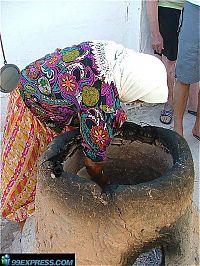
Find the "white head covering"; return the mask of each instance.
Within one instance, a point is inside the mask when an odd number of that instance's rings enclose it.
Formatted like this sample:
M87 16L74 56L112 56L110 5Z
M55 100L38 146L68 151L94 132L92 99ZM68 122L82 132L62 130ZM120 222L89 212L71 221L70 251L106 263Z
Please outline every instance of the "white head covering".
M117 70L118 74L116 73L115 78L118 90L120 101L129 103L138 100L150 103L163 103L167 101L168 94L167 79L167 75L165 67L163 63L159 59L154 56L148 54L138 53L128 49L126 49L126 55L122 60ZM118 75L120 70L121 75ZM113 70L115 74L115 67Z
M168 93L167 80L167 75L165 67L163 63L159 59L152 55L136 52L130 49L125 48L120 44L118 44L112 41L93 41L94 55L98 65L100 73L105 77L108 82L114 81L115 84L118 90L120 101L128 103L133 102L139 100L150 103L162 103L167 102Z

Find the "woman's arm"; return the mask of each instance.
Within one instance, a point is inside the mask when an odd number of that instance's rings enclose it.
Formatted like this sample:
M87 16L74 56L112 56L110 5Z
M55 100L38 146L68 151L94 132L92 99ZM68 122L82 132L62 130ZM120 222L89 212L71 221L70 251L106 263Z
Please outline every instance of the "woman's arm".
M160 33L159 27L158 12L158 0L146 0L147 15L148 15L149 22L151 34L151 42L153 50L154 50L158 53L161 54L163 47L163 39Z
M97 183L103 188L108 184L108 179L103 172L102 163L103 162L95 162L90 159L91 158L85 157L85 165L88 172L91 177L91 179Z

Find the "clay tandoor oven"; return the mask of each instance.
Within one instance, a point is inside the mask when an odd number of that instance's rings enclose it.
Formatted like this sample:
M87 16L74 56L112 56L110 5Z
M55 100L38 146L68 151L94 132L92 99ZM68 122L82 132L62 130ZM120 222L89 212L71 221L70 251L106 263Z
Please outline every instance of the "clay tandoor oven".
M107 159L104 163L104 170L110 179L110 184L103 190L94 182L88 178L76 175L84 167L82 149L80 143L80 138L77 131L66 133L58 137L50 144L43 157L40 166L36 198L37 246L37 252L52 253L76 253L76 265L132 265L138 255L156 246L162 246L167 257L172 257L181 252L181 247L180 233L182 224L187 223L185 214L191 205L194 176L193 163L190 150L185 140L176 133L167 129L149 126L143 127L127 121L116 136L108 149Z

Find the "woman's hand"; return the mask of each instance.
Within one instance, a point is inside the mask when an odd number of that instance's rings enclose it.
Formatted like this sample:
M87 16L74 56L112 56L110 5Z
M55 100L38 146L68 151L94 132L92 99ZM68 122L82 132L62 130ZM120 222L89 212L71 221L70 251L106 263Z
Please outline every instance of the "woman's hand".
M91 158L85 157L85 165L88 172L91 177L91 179L101 186L103 189L108 183L108 179L105 175L103 171L102 164L102 162L95 162L90 159Z

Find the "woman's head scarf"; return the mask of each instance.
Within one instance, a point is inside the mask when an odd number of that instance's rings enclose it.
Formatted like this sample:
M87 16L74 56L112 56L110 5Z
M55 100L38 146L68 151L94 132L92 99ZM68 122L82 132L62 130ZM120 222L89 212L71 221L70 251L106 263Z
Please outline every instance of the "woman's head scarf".
M119 97L122 102L133 102L139 100L150 103L163 103L167 101L168 94L167 79L167 75L165 67L163 63L159 59L154 56L148 54L138 53L127 49L126 54L122 60L120 68L121 75L118 88Z
M133 102L139 100L150 103L163 103L167 101L168 94L167 79L167 75L165 67L163 63L159 59L152 55L136 52L130 49L125 48L121 45L111 41L104 41L105 55L106 60L108 61L111 68L112 76L118 90L120 101L128 103Z

